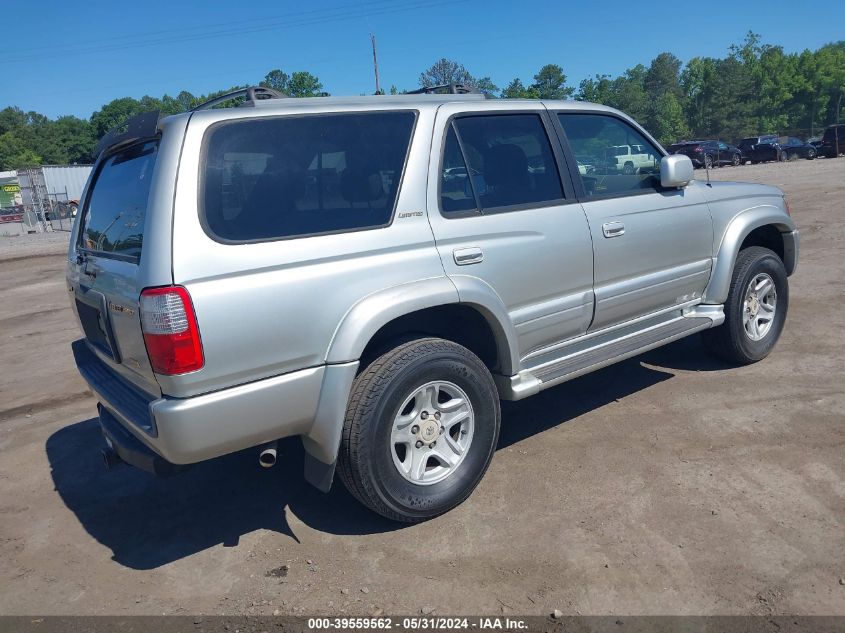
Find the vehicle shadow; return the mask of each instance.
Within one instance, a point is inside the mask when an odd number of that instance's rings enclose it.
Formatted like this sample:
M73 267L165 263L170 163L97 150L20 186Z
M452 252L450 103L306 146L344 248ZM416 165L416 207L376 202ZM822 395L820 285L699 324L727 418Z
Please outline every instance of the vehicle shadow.
M156 568L219 544L236 547L241 536L262 528L286 535L299 542L288 520L288 512L313 529L335 534L370 534L402 529L403 525L390 522L363 508L346 492L339 480L325 496L303 481L303 449L297 437L280 442L278 464L270 470L260 469L254 449L204 462L171 478L157 478L127 466L105 471L100 454L103 443L95 417L62 428L47 439L46 449L56 490L82 525L96 540L112 550L115 562L138 570ZM565 423L585 413L671 378L673 374L641 364L645 357L634 358L574 380L522 401L504 403L500 449ZM701 351L674 344L661 353L658 365L686 368L701 360ZM709 367L704 360L701 368Z

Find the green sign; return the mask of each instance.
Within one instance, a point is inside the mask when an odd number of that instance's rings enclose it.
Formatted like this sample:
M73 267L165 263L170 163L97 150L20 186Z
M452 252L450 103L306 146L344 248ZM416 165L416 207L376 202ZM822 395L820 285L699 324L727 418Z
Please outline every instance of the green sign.
M17 181L8 179L4 181L0 181L0 207L9 207L18 203L17 197L21 190L20 186Z

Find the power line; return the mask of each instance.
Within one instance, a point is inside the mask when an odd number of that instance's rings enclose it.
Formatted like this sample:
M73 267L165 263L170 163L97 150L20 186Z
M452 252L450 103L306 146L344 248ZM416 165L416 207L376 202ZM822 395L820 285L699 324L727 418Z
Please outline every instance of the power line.
M327 15L325 10L317 10L298 14L303 15L320 11L319 15L291 20L287 18L263 19L254 26L231 28L231 26L214 30L204 27L202 32L186 35L181 31L182 35L174 37L152 36L147 35L132 42L127 42L123 37L119 43L77 48L54 49L48 52L43 50L27 55L4 57L2 62L8 64L47 58L110 52L138 48L251 34L302 26L310 26L371 16L382 15L436 7L464 2L468 0L409 0L384 6L384 0L376 0L372 2L342 9L333 9Z

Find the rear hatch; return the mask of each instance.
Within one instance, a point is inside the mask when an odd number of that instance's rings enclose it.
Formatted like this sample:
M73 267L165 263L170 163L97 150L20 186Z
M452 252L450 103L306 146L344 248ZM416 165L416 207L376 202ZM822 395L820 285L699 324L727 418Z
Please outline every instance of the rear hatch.
M72 293L72 305L77 315L88 346L108 368L148 394L157 395L161 393L147 355L139 317L139 296L142 289L149 285L149 276L140 264L150 245L144 243L149 224L151 194L159 153L159 139L153 138L131 144L104 156L98 163L87 190L79 222L75 229L70 255L68 276ZM161 278L159 283L169 283L169 279Z

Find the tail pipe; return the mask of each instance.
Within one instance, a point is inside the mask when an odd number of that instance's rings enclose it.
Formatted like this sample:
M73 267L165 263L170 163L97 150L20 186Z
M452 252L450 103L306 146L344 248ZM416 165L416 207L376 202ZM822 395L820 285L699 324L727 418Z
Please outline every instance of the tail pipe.
M124 462L113 448L109 447L101 450L101 455L106 469L109 470Z
M261 449L259 455L259 464L264 468L270 468L275 465L277 458L277 441L266 443Z

